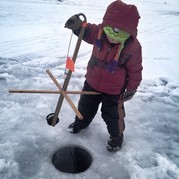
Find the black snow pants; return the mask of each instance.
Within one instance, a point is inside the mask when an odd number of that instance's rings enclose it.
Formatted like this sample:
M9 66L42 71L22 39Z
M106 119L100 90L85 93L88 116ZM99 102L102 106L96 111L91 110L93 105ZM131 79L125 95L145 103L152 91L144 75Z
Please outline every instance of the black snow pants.
M81 95L80 98L78 105L78 108L80 112L83 116L83 120L79 120L79 119L76 115L75 122L79 127L83 129L87 127L92 121L98 110L100 102L101 104L101 111L102 117L105 122L106 123L108 132L111 136L116 137L123 133L125 126L124 121L125 113L123 103L120 102L120 95L111 95L103 93L99 94L101 95ZM83 91L95 91L97 90L93 89L85 80Z

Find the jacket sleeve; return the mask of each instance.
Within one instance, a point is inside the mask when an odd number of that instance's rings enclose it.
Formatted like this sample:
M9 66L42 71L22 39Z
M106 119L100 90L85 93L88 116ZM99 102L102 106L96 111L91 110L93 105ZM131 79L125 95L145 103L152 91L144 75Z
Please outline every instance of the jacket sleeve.
M128 80L127 78L127 84L126 88L129 90L137 90L138 86L139 86L142 79L142 68L143 70L142 63L142 52L140 44L137 49L133 52L131 59L127 62L125 66L126 66Z
M94 44L96 41L99 29L99 25L93 24L88 23L86 28L85 31L83 38L84 41L90 44ZM80 32L80 29L76 29L78 30L73 31L75 35L76 35L78 36Z

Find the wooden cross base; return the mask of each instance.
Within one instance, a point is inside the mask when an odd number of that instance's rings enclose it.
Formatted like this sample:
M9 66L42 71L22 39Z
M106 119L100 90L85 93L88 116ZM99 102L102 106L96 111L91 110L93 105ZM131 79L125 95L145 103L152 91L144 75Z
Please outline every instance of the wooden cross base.
M64 91L61 86L56 79L52 74L50 71L51 70L46 70L47 73L50 77L54 83L57 87L58 89L57 91L47 90L27 90L15 89L11 89L10 88L9 93L38 93L55 94L59 94L63 95L63 96L67 101L76 114L81 121L83 118L82 114L79 112L77 108L72 101L68 95L69 94L78 94L95 95L99 95L100 93L93 91Z

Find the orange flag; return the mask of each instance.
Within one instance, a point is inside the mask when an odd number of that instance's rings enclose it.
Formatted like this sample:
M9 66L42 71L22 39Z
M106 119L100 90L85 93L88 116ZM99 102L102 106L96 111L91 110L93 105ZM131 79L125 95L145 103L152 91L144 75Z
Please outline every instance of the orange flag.
M67 57L66 64L66 69L68 69L74 72L74 61L69 57Z

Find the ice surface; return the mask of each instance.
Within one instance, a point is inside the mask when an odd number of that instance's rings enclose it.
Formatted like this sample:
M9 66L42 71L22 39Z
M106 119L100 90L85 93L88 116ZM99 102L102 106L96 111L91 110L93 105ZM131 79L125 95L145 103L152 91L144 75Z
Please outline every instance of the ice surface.
M138 37L142 45L143 53L143 80L134 98L125 104L126 112L126 126L124 143L121 151L113 154L106 151L105 146L109 136L99 111L91 125L85 130L76 135L68 134L67 127L74 119L75 115L65 100L59 117L60 123L54 128L47 125L45 119L48 113L54 112L59 95L29 94L9 94L8 90L12 88L25 89L47 89L56 90L56 87L46 73L45 69L50 69L57 78L60 84L63 84L66 55L71 32L64 28L64 23L71 15L82 12L86 14L88 21L92 23L100 23L107 5L113 1L109 0L99 1L65 0L61 2L56 0L8 0L4 1L0 0L0 7L0 127L0 179L54 179L58 178L67 179L73 178L94 179L179 179L179 83L179 62L178 58L179 54L179 9L179 2L175 0L166 1L160 0L141 0L135 1L128 0L124 2L136 4L141 16ZM71 144L79 145L88 149L93 157L93 162L90 168L83 173L73 175L60 172L52 165L51 160L52 155L58 148ZM75 72L70 80L69 90L81 90L83 84L86 67L91 51L91 46L83 42L78 57ZM72 99L77 106L79 96L71 95ZM72 54L76 39L74 35L70 54Z

